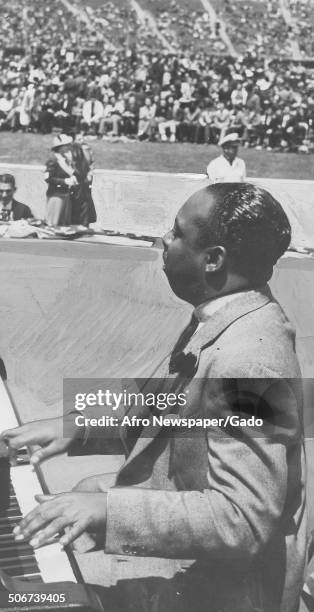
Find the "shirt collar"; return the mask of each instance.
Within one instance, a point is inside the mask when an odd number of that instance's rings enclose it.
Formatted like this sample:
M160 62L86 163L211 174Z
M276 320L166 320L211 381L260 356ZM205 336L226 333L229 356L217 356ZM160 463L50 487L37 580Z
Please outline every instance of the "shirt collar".
M226 295L208 301L201 304L195 308L193 313L199 322L199 323L203 323L209 319L214 313L223 308L228 304L234 300L239 297L239 292L234 293Z
M226 164L228 164L229 168L231 165L231 167L235 165L236 164L237 164L239 158L238 157L237 155L231 164L224 155L223 153L220 157L222 158L220 159L223 159Z

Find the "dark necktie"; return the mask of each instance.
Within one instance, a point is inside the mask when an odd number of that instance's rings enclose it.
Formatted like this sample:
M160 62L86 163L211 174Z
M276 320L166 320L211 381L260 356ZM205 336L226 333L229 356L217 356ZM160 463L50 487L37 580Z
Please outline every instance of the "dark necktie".
M4 222L8 222L10 219L11 210L9 209L3 208L0 212L0 220Z
M184 375L188 375L192 374L196 363L196 356L191 353L184 354L184 349L192 337L198 326L199 322L193 313L191 320L188 325L184 330L178 340L172 352L169 364L169 373L171 374L177 372Z

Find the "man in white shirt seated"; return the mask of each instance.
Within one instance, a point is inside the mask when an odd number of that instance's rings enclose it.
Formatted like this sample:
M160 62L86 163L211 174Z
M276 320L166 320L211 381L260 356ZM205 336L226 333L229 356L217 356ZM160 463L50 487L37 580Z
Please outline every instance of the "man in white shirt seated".
M5 125L8 119L8 118L13 106L13 99L10 92L5 92L1 98L0 96L0 126Z
M246 178L246 166L244 160L237 156L239 144L239 135L234 132L225 136L220 140L219 144L222 148L222 155L212 160L207 167L207 174L209 179L212 184L216 183L231 182L243 182Z
M103 116L104 109L102 102L98 100L95 96L91 96L83 105L82 112L82 117L81 126L82 130L85 134L91 131L94 133L98 132L99 124Z
M115 96L111 96L109 102L104 106L103 115L100 121L98 133L100 137L109 132L113 136L119 136L120 132L120 126L123 121L123 114L125 110L125 103L121 96L116 100Z

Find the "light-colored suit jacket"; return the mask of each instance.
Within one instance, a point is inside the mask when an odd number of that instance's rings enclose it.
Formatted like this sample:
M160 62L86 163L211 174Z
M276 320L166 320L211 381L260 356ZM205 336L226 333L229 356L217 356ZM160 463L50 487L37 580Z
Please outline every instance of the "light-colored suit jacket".
M105 552L114 554L181 559L180 570L169 580L157 579L150 584L148 602L133 609L166 612L296 612L303 581L305 554L306 526L304 489L304 457L302 423L302 396L300 374L294 346L294 332L280 307L267 289L243 292L212 316L192 337L177 360L182 373L173 374L164 387L184 389L188 396L187 405L177 410L181 417L224 417L238 414L247 418L253 415L264 420L261 428L213 426L197 433L175 431L174 435L156 426L143 432L136 441L128 436L128 429L123 427L124 445L128 450L126 461L108 495ZM169 357L154 377L163 377L169 367ZM176 370L176 359L172 357L172 369Z

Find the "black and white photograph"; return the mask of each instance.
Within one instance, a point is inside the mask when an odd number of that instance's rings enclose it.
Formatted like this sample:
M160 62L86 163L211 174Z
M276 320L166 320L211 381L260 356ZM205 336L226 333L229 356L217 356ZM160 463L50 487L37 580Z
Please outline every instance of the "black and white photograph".
M80 612L314 612L314 0L0 0L0 611L33 612L76 610Z

